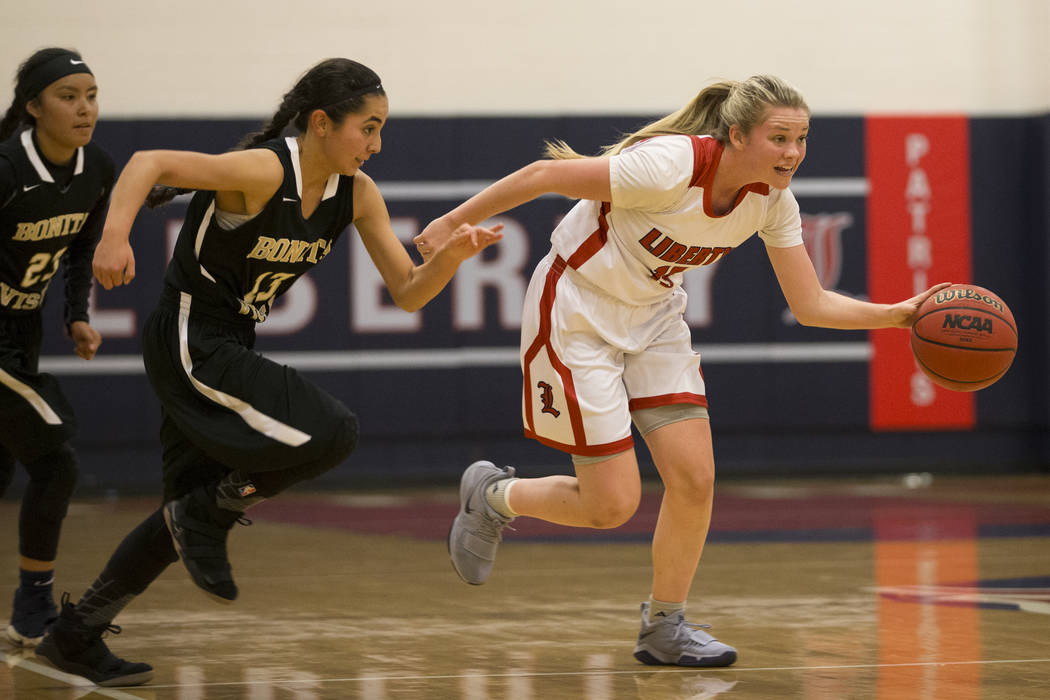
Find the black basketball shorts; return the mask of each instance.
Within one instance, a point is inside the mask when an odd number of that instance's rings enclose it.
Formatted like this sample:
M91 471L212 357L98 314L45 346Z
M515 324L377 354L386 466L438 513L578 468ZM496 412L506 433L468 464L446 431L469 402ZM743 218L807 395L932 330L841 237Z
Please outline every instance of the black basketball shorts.
M76 424L73 410L54 376L37 371L42 333L42 321L40 313L23 317L0 317L0 442L16 459L24 464L47 454L73 437L76 431Z
M143 333L143 354L147 375L163 408L162 436L166 490L184 491L187 486L182 472L195 471L203 478L221 476L225 471L237 469L250 473L286 469L323 460L353 417L348 408L289 367L274 362L254 351L254 326L249 322L233 322L194 311L190 295L183 293L178 306L163 304L147 318Z

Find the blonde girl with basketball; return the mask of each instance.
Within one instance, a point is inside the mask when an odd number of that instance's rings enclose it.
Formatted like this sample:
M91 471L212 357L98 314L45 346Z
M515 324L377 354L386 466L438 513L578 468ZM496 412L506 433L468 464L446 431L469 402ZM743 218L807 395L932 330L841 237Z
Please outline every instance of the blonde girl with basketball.
M470 465L460 481L461 508L449 531L449 550L455 571L469 584L483 584L490 575L503 528L519 515L575 527L614 528L629 520L640 502L641 484L631 431L632 419L646 442L665 488L652 544L653 577L649 600L641 604L641 629L634 654L642 663L722 667L736 662L737 651L685 620L685 605L709 529L715 472L704 378L683 315L687 297L681 285L683 273L723 258L757 232L793 314L804 325L843 329L908 328L921 301L942 286L893 304L868 303L823 289L803 245L800 213L788 185L806 155L811 110L798 92L776 76L762 75L710 85L680 110L638 130L596 157L583 157L562 142L548 144L548 157L513 172L430 224L415 240L422 253L437 247L461 224L476 224L549 192L580 200L553 231L551 252L538 264L527 292L522 326L523 414L526 435L571 455L575 476L515 478L515 469L483 461Z

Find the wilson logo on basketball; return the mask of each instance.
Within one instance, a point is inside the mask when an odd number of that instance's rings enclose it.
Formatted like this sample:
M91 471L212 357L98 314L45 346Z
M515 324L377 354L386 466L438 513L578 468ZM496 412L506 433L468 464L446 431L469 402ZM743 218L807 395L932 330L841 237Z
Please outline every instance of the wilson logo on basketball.
M934 303L938 305L953 302L968 300L972 300L979 301L1000 311L1004 308L1001 302L993 297L971 288L962 288L955 286L936 293L934 299Z
M993 324L991 319L986 317L974 316L959 314L945 314L943 321L942 328L946 328L970 330L989 333L993 333Z

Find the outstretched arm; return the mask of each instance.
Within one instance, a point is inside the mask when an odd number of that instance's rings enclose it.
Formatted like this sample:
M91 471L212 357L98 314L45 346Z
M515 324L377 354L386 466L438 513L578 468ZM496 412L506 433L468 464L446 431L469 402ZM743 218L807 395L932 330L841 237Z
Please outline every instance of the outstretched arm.
M373 262L380 273L395 303L406 311L418 310L441 291L451 279L461 263L502 238L501 225L491 229L463 224L452 231L441 246L429 252L422 266L416 266L392 229L387 208L375 183L360 171L354 178L354 224Z
M95 276L106 289L129 283L135 276L134 254L128 241L134 219L153 186L159 184L191 189L243 193L246 200L266 200L277 190L283 178L283 170L276 154L266 149L251 149L217 155L180 151L141 151L134 154L121 173L114 188L101 239L95 251L93 266Z
M571 198L604 201L611 200L609 160L603 157L562 160L544 160L536 161L506 176L472 197L448 213L430 223L414 240L420 251L437 250L461 224L477 224L493 216L516 207L547 193L557 193Z
M940 283L909 299L892 304L879 304L862 301L826 290L822 287L804 245L798 245L786 248L767 246L766 250L784 295L793 314L802 325L841 329L909 328L912 324L917 309L929 296L946 287L950 283Z

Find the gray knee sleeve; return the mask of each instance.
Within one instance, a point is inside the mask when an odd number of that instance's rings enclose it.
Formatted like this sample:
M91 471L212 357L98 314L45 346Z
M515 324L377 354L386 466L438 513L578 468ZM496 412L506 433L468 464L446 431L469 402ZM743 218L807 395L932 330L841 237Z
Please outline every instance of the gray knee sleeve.
M707 407L686 403L682 403L635 410L631 413L633 421L639 432L643 436L656 429L679 421L697 418L710 419Z

